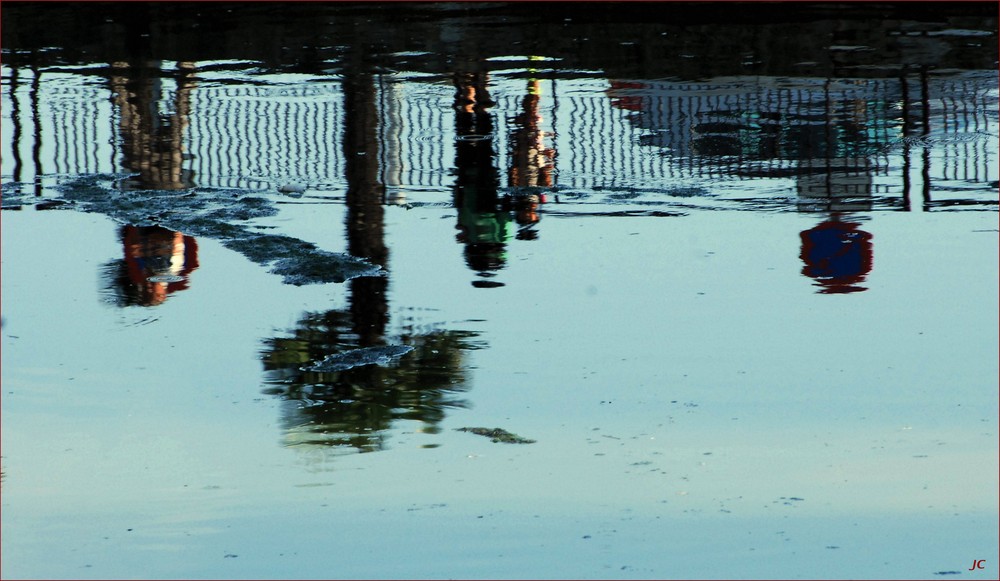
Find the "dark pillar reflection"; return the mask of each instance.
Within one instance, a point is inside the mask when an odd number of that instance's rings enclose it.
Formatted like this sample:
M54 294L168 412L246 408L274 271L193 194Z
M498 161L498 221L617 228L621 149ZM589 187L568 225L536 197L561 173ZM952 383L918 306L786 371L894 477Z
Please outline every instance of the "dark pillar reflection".
M41 177L43 173L41 158L42 132L39 105L40 77L41 75L39 68L35 63L34 54L32 56L32 78L29 99L32 116L34 139L32 147L32 159L34 167L34 194L40 197L42 193Z
M911 205L910 196L911 182L910 174L911 168L909 135L911 131L910 120L909 86L906 76L906 68L901 69L900 83L900 87L902 107L901 116L902 150L902 209L905 211L911 211Z
M14 162L13 177L13 182L20 182L23 169L23 164L20 153L20 146L22 135L22 131L20 115L20 100L17 94L20 66L11 66L10 84L11 117L13 128L13 145L12 154Z
M154 58L151 45L153 17L149 6L140 4L132 10L125 11L121 16L126 33L122 40L127 56L125 60L111 63L110 87L119 116L119 129L124 169L138 174L122 184L124 188L174 190L190 188L195 185L190 171L183 169L184 153L183 137L190 113L190 94L194 86L195 67L192 63L178 62L174 76L176 89L172 102L164 103L163 79L169 75L163 70L162 62ZM165 113L161 113L161 104L165 105Z
M110 82L115 105L118 110L124 169L138 174L126 182L125 188L172 190L192 188L194 184L192 172L182 167L185 160L184 134L189 121L191 92L195 85L195 69L192 63L177 63L177 69L173 76L176 82L176 91L166 114L161 114L160 107L163 100L163 72L161 62L138 59L131 62L117 62L112 64L113 71Z
M929 95L928 66L904 67L901 73L900 82L902 101L902 124L901 131L903 136L902 159L903 203L906 210L910 210L910 193L912 185L910 174L913 168L913 142L920 148L920 167L922 207L925 212L932 209L931 189L932 179L930 171L931 162L930 157L931 145L928 140L931 130L931 105ZM908 73L915 68L917 72L919 95L912 99ZM914 104L919 107L919 117L913 113Z
M347 189L346 197L348 250L350 254L363 258L384 268L388 267L388 251L384 239L384 185L380 180L378 131L379 125L375 79L371 71L345 70L342 84L346 116L343 137L343 153L345 157ZM386 291L388 286L388 277L360 277L350 281L350 299L354 330L362 347L382 344L388 318Z
M930 133L930 108L928 78L928 66L920 66L920 73L921 98L922 118L921 136L926 138ZM925 211L930 210L931 200L930 191L931 187L930 166L930 146L926 141L922 143L922 168L921 172L922 176L922 193L923 203Z

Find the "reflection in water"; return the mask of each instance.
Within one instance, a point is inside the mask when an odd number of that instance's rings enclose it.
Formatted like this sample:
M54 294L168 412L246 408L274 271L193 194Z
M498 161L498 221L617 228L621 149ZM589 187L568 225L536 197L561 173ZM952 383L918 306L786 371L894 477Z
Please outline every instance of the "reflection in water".
M409 7L422 17L383 27L387 12L350 5L304 10L249 9L225 27L194 30L207 20L182 8L139 3L127 9L83 9L104 33L17 3L6 7L3 102L5 179L32 180L38 195L40 175L133 174L124 187L175 190L194 187L191 159L196 160L199 184L256 185L293 173L312 183L346 189L348 247L351 254L386 268L389 254L382 235L387 173L395 190L434 196L451 186L459 239L477 286L497 286L510 238L535 239L547 190L556 188L556 156L564 217L610 191L604 204L631 205L627 211L586 211L587 215L677 216L659 209L741 208L834 212L881 210L996 209L996 15L972 7L927 9L941 18L924 21L896 6L893 18L858 8L821 10L802 4L758 18L721 23L664 4L636 9L602 3L601 14L623 13L609 21L557 17L554 4L534 15L527 9L514 21L483 13L483 27L456 11ZM380 345L387 324L386 277L363 277L349 283L360 346ZM545 38L554 30L575 42L549 44L544 57L512 55L512 46L538 54L522 40ZM455 86L453 112L443 112L436 86L445 75ZM258 34L260 43L246 44L247 31L272 31L277 20L303 35ZM455 132L454 163L436 138ZM4 185L4 208L13 208L9 193L22 185ZM63 45L70 37L88 46L84 51ZM543 131L543 110L551 117L551 132Z
M872 235L860 229L860 224L842 220L838 214L833 214L830 219L811 229L801 232L801 258L805 264L801 273L815 280L821 294L840 294L864 291L866 287L858 286L871 271L873 258Z
M175 74L176 88L166 113L160 113L164 95L162 62L136 63L117 62L112 64L111 87L118 112L124 168L137 174L122 184L124 188L174 190L194 187L193 172L185 168L184 133L189 121L191 93L195 86L194 77L195 67L193 63L178 62Z
M553 136L542 129L543 118L540 111L541 83L538 78L530 78L527 91L522 101L522 112L515 118L510 139L510 155L511 163L508 175L512 194L516 221L519 226L517 238L527 240L537 238L537 230L533 227L540 219L538 206L546 201L546 193L540 188L550 188L554 186L555 157L556 153L554 148L546 146L546 137ZM531 56L532 60L540 58Z
M342 145L345 164L347 218L346 227L349 253L388 270L388 248L385 243L384 222L384 204L385 187L381 180L378 133L380 121L376 104L377 95L373 75L356 62L358 51L353 51L345 64L342 83L346 116L344 120ZM349 283L355 334L359 337L359 346L366 347L380 344L388 321L388 311L386 293L389 278L383 276L355 278Z
M865 171L867 165L862 161L850 171L834 171L799 175L796 180L796 188L798 199L798 209L804 212L815 211L834 212L867 211L872 209L873 177Z
M385 433L396 421L413 420L423 423L422 432L434 434L447 409L467 407L458 394L468 389L463 351L478 348L470 341L476 334L462 331L434 331L402 335L393 339L393 343L412 346L415 350L386 365L369 364L334 372L305 371L301 369L332 355L347 352L358 346L358 337L353 331L353 313L333 310L323 313L308 314L300 320L291 336L266 339L262 357L269 387L264 392L279 397L288 403L283 412L284 439L288 445L314 444L337 447L346 451L369 452L385 449Z
M158 226L137 227L128 225L120 228L120 236L124 251L125 258L106 265L104 275L106 291L110 297L109 301L119 306L154 306L163 303L169 294L189 288L189 274L199 266L197 243L193 237Z
M465 258L468 266L487 279L504 266L506 259L505 241L509 238L510 212L502 205L498 190L500 184L496 156L493 146L494 122L489 108L494 105L487 88L488 79L486 72L456 72L453 77L455 89L455 167L456 177L453 193L454 204L458 211L457 240L465 245ZM482 279L479 284L494 286L502 284Z
M797 176L842 171L865 173L885 169L886 157L878 156L899 136L900 122L895 108L899 98L895 85L871 79L837 79L730 77L697 82L683 81L616 81L608 92L614 106L630 112L629 121L645 131L641 144L662 149L665 155L686 161L697 174L750 178ZM877 169L871 161L881 163Z
M467 340L474 334L457 331L407 332L398 337L386 338L388 321L388 276L364 276L350 280L349 310L305 315L290 337L267 338L262 356L270 387L264 391L288 402L282 415L287 445L320 445L348 451L368 452L385 449L385 433L397 420L415 420L424 424L420 431L433 433L448 409L467 405L454 394L467 389L461 351L474 348ZM354 256L365 259L388 270L389 250L385 243L384 220L385 186L380 165L378 94L374 77L360 62L362 56L356 51L346 57L342 83L344 100L343 149L345 164L348 251ZM397 358L366 361L345 357L351 364L333 371L315 371L315 364L341 354L378 353L381 346L403 344L414 349Z
M482 277L471 284L478 287L496 287L504 284L491 279L506 263L506 246L516 222L517 230L515 237L520 240L535 240L538 235L535 226L540 220L539 208L546 200L545 188L553 187L555 149L545 147L545 137L550 136L541 127L542 118L539 108L541 89L539 79L531 79L522 102L522 112L514 118L509 138L509 190L501 196L497 155L493 145L495 121L489 109L496 104L489 95L487 74L483 72L460 72L452 75L456 90L454 106L456 142L454 204L458 211L457 240L465 245L466 264Z

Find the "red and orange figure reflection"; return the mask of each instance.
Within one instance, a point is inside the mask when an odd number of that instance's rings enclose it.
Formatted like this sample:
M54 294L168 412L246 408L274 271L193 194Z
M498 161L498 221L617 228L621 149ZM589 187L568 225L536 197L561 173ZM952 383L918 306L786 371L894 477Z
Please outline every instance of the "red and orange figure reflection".
M522 111L514 120L515 128L511 137L511 166L509 170L509 181L511 186L520 187L552 187L554 165L555 149L546 147L545 139L552 134L542 130L543 118L539 108L541 93L540 80L530 79L528 86L528 90L522 101Z
M128 282L133 288L133 297L137 293L137 303L144 306L155 306L163 303L169 294L189 288L188 275L199 266L197 244L194 238L172 230L158 226L124 226L121 232Z
M553 136L542 129L543 118L540 111L541 87L539 79L530 79L528 86L528 90L522 101L522 111L514 120L515 129L511 132L511 164L508 174L510 187L531 188L551 188L553 183L555 148L546 147L546 138ZM514 200L515 220L519 225L524 226L536 223L540 220L539 206L546 201L545 193L532 193Z

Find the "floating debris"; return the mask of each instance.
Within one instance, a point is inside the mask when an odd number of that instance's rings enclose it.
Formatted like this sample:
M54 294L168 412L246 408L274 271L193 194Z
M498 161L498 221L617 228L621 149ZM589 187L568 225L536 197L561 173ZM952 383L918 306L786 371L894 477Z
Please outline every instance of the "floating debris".
M336 372L367 365L385 365L393 359L403 356L413 350L413 346L403 345L388 345L376 347L361 348L328 356L314 365L301 367L301 371L326 372Z
M302 184L296 183L287 183L289 184L284 184L278 187L278 191L282 193L296 194L300 194L306 191L306 186Z
M171 283L183 281L184 277L177 275L166 274L162 275L155 275L147 277L146 279L148 282L161 283Z
M456 429L457 431L470 432L479 435L489 437L493 443L502 443L525 444L535 443L537 441L524 438L500 428L493 428L493 429L478 427L464 427Z

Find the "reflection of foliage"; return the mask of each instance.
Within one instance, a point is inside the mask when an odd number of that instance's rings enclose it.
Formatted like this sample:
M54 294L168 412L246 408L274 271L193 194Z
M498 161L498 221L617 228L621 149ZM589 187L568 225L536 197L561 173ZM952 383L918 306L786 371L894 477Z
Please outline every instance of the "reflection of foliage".
M268 376L266 393L280 397L288 402L283 421L288 445L311 444L348 447L363 453L384 449L384 432L397 420L415 420L426 424L422 431L435 432L447 409L466 407L467 403L455 395L467 389L461 351L477 348L471 340L475 333L463 331L433 331L428 334L402 335L392 342L412 346L414 350L386 365L366 365L335 372L305 371L301 368L331 355L359 347L348 331L349 315L343 312L330 311L325 313L308 315L298 326L291 338L268 338L262 357Z

